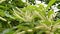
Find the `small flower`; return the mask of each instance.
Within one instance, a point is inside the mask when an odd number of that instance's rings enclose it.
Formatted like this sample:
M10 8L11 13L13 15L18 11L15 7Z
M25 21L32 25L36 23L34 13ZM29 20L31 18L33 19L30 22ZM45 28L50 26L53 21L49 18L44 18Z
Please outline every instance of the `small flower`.
M54 5L51 7L54 11L55 12L59 11L58 7L57 9L58 4L57 4L55 5Z
M42 1L35 0L36 4L40 4L41 2Z

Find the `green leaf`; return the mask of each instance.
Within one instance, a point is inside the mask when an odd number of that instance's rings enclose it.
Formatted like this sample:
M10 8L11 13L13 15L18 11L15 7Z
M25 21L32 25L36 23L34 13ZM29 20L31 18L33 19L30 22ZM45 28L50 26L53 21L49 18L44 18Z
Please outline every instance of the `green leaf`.
M52 15L53 13L54 15L54 11L50 10L48 13L48 17L49 19Z
M9 12L5 11L5 16L11 18L9 19L14 19L16 18L12 15L14 14L10 15Z
M53 3L54 4L56 0L51 0L48 4L48 6L46 8L47 11L50 7L50 5L51 7Z
M48 25L46 26L51 26L51 22L47 20L46 20L41 23Z
M14 12L14 16L17 16L15 17L21 20L25 21L25 19L18 14L19 12L15 10L13 10Z
M7 20L1 17L0 18L1 20L6 21L7 21Z
M1 16L5 16L4 10L1 10L0 8L0 14Z
M54 25L59 25L60 23L60 19L56 20L58 21L55 21Z

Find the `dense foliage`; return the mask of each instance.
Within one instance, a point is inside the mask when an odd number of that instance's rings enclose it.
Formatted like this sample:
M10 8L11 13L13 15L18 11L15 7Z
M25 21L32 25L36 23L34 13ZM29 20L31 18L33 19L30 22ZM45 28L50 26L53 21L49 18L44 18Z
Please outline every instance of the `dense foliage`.
M48 2L48 6L47 7L44 7L44 5L43 4L38 4L37 6L34 2L35 0L29 0L29 1L28 0L26 2L24 2L22 0L5 0L5 1L1 0L1 3L0 3L0 34L59 34L60 32L59 30L60 30L60 27L59 26L60 26L60 19L56 17L60 15L58 15L59 12L54 12L54 10L51 9L50 7L56 2L56 0L51 0ZM60 7L60 4L59 7ZM33 4L33 5L32 4ZM49 9L50 8L50 9Z

